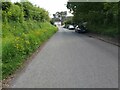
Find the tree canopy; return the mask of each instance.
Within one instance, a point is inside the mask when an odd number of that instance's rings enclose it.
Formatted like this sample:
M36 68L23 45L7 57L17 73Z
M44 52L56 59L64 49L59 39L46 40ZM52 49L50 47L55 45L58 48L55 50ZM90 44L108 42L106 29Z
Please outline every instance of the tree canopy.
M87 21L91 23L98 24L96 23L100 24L104 24L102 23L107 24L111 24L116 23L118 15L118 3L116 2L112 3L114 2L68 2L67 4L67 8L70 9L71 12L74 16L73 21L75 21L77 23L81 21Z
M31 20L29 19L42 22L45 21L50 21L49 14L47 11L42 8L36 6L29 2L18 2L14 3L8 2L2 2L2 13L3 21L8 21L12 20L13 21L17 21L22 22L24 20Z

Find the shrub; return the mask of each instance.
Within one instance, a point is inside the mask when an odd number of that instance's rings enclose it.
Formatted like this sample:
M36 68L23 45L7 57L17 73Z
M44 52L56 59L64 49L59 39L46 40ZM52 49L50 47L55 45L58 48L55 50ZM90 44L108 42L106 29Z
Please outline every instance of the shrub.
M12 5L9 10L7 14L9 20L18 21L20 21L21 13L22 11L18 5Z
M45 41L51 37L57 30L57 28L51 25L49 21L49 17L48 12L41 8L37 7L33 5L29 2L16 3L14 4L10 2L2 2L3 5L2 8L3 21L2 26L2 62L0 62L0 66L2 66L2 79L6 78L7 76L11 74L18 68L19 68L26 59L29 56Z
M40 45L54 34L57 30L57 28L46 22L42 23L38 23L33 21L29 22L19 23L19 30L15 29L14 32L18 33L22 33L19 35L15 35L13 34L13 30L8 30L11 29L13 26L14 23L15 27L18 23L15 24L13 21L13 24L6 24L8 25L6 26L10 28L6 28L3 30L5 31L4 34L2 46L2 58L3 68L2 70L3 78L7 77L9 75L14 72L17 68L21 66L21 65L25 59L26 58L37 49ZM30 23L37 26L33 29L31 27L33 26L29 27ZM26 28L24 27L27 27L29 31L29 32L26 33ZM26 24L25 26L22 24ZM3 26L5 27L5 25Z

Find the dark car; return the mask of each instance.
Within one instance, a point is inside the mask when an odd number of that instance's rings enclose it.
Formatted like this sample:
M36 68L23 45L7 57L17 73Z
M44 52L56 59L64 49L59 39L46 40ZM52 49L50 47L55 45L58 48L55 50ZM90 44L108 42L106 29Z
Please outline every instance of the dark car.
M86 33L87 32L87 28L83 25L79 25L81 26L77 25L75 28L75 32L82 33Z

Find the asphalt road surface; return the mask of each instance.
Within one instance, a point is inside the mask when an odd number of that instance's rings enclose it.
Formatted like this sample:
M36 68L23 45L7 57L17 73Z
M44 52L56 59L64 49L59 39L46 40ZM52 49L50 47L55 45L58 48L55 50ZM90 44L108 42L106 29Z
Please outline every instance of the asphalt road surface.
M11 87L14 88L118 88L118 47L114 45L104 42L94 38L91 38L85 35L76 33L72 30L69 30L61 28L60 29L45 45L42 49L29 64L27 67L15 80L11 81Z

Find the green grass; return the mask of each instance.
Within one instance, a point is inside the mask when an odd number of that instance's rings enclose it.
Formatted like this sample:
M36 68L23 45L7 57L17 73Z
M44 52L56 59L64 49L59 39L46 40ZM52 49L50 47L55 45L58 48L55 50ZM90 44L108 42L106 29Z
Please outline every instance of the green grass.
M3 30L2 47L2 79L4 79L6 78L13 73L21 66L26 59L28 57L44 42L52 36L57 30L57 28L53 26L49 23L48 22L44 22L40 23L35 21L25 21L22 23L18 23L14 22L4 23L2 25Z

